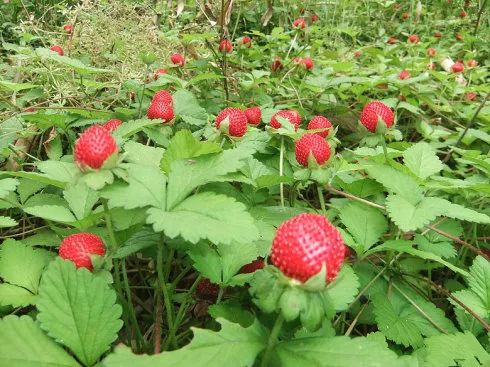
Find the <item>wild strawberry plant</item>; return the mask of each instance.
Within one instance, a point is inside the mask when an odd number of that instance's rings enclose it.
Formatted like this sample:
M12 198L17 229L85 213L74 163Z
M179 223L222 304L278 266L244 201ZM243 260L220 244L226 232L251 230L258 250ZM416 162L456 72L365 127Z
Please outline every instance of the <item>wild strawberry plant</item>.
M490 281L489 134L490 124L487 1L337 2L331 4L243 1L198 5L179 1L176 9L164 2L84 2L73 9L58 3L61 14L50 12L54 2L4 2L0 77L0 209L0 366L364 366L485 366L489 364ZM143 44L131 67L121 56L134 48L138 34L127 35L107 18L123 19L130 12L156 41L153 52ZM89 37L102 33L114 42L106 49Z

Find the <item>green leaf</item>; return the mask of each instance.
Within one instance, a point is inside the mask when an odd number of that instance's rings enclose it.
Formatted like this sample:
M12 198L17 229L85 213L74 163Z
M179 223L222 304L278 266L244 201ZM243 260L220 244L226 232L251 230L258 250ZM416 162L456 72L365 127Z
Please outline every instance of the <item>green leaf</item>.
M119 182L107 187L101 192L101 196L109 200L110 207L122 207L126 209L131 209L148 206L154 206L160 208L165 208L166 184L166 178L158 166L131 164L127 164L123 166L128 172L127 185Z
M19 133L25 129L22 124L22 120L18 116L14 116L14 117L7 119L0 124L0 149L4 149L7 147L17 139Z
M18 92L24 90L30 89L38 87L38 85L31 84L27 83L15 83L4 80L0 80L0 87L14 92Z
M280 366L285 367L351 367L355 366L370 367L376 367L385 366L396 367L409 366L399 359L396 353L392 351L383 343L363 337L351 338L345 336L329 337L317 337L303 338L291 341L283 342L277 345L276 350Z
M12 285L8 283L2 283L0 286L0 306L5 306L9 305L13 307L24 307L35 303L37 298L33 293L26 289L18 286Z
M434 203L437 199L437 206L440 210L440 214L448 217L477 223L490 223L490 217L483 213L478 212L474 210L466 208L458 204L452 203L444 199L438 198L431 198Z
M247 243L258 239L258 231L250 214L246 211L246 207L233 199L223 195L218 195L208 192L204 192L190 197L176 206L169 212L156 208L149 209L147 221L151 224L156 232L163 232L172 239L180 235L187 241L195 243L202 239L207 239L214 243L229 244L233 242Z
M11 192L15 191L17 186L19 185L19 181L16 179L10 178L0 179L0 198L4 198Z
M383 185L389 192L398 194L413 205L416 205L423 197L423 192L416 180L410 176L391 167L379 164L370 163L368 164L363 164L363 166L370 176Z
M161 162L161 166L164 171L168 173L170 170L171 163L175 161L192 158L207 154L218 153L222 151L218 144L206 141L198 141L189 130L179 130L172 139L165 153Z
M81 220L88 216L91 212L93 207L97 202L99 197L97 192L91 189L85 184L83 182L79 182L74 185L69 185L68 188L64 190L63 194L65 199L68 203L72 212L73 212L78 220Z
M121 307L116 303L116 294L114 290L110 289L104 279L96 276L84 268L77 270L72 262L58 258L49 265L43 276L39 290L39 295L37 306L39 311L38 318L42 328L51 336L70 349L84 365L92 366L109 347L112 342L116 340L118 332L122 326L120 318L122 311Z
M404 151L403 155L405 164L415 175L424 180L430 176L439 172L443 169L443 165L437 156L435 151L427 142L420 142L415 144L408 149Z
M39 206L33 206L24 208L24 212L31 215L48 220L64 223L71 223L76 221L76 219L70 211L65 207L57 205L41 205Z
M47 186L43 183L23 178L19 180L20 182L19 186L17 187L17 191L19 195L19 197L22 203L23 203L32 195L44 188Z
M123 258L140 251L146 248L157 245L161 240L160 234L154 232L150 229L146 228L142 230L133 234L122 246L118 248L113 258Z
M386 208L390 217L401 230L405 232L413 231L422 228L434 220L438 216L441 214L441 208L437 206L440 202L440 198L429 197L425 197L415 205L408 199L401 195L391 194L386 198Z
M367 250L378 241L382 234L386 232L388 228L388 223L384 215L380 210L364 204L356 202L350 202L341 208L339 216L342 222L353 236L357 244L362 248L362 252Z
M48 160L46 161L42 161L37 163L38 169L45 174L44 176L54 180L63 182L65 183L73 181L74 179L80 172L79 168L73 163L67 162Z
M490 363L490 356L480 344L473 334L467 331L464 333L457 333L450 335L441 335L430 337L425 341L426 349L425 361L427 367L439 367L456 366L469 367L488 366Z
M209 155L197 157L192 160L184 160L174 161L171 165L171 170L168 181L167 210L170 210L188 196L194 188L210 182L226 180L225 175L236 171L244 165L243 159L250 157L250 152L246 147L227 150L219 154Z
M127 348L116 348L115 352L106 358L101 365L105 367L186 367L190 366L197 367L228 367L232 366L249 367L253 366L256 357L265 347L267 343L267 332L256 320L250 327L244 328L238 324L232 323L224 319L217 319L222 326L219 332L209 330L192 328L194 332L194 337L190 344L178 350L151 356L145 355L135 355Z
M153 147L141 144L134 141L130 141L124 144L125 160L128 162L141 165L146 165L159 166L163 155L165 151L163 148Z
M0 320L0 365L11 367L75 367L79 365L66 351L47 336L42 331L36 323L28 316L8 316Z
M332 283L329 284L325 293L328 295L331 306L337 311L341 311L346 310L349 304L354 300L358 293L359 285L359 281L357 276L351 267L347 265L344 265Z
M20 242L12 240L6 240L0 248L0 276L5 282L22 287L36 294L38 289L40 277L45 267L53 258L54 254L45 250L39 249L35 249Z
M4 228L11 227L18 225L18 222L12 218L5 216L0 216L0 228Z
M203 126L207 123L208 117L205 109L198 104L197 100L192 93L184 90L177 90L173 95L174 107L174 111L175 115L180 117L187 123L191 125L198 126Z
M62 56L48 49L41 48L36 49L36 54L43 59L49 59L54 61L60 64L73 68L77 72L82 75L98 73L111 73L112 71L104 69L96 68L91 67L84 64L80 61L66 56Z
M113 136L119 144L123 139L133 135L142 130L146 127L153 126L161 125L161 120L139 119L135 120L128 121L123 124L116 129L113 133Z

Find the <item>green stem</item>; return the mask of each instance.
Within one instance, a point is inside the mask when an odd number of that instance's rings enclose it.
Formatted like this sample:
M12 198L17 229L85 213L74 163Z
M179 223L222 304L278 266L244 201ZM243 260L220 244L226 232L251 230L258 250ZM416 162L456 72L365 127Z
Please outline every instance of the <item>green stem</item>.
M268 367L272 352L275 346L284 321L282 314L279 314L275 322L271 332L268 339L267 346L262 361L260 365L262 367Z
M103 203L105 222L106 226L109 236L110 241L111 241L112 252L113 254L117 250L118 246L113 227L109 209L108 207L107 200L104 200Z
M122 317L127 330L130 324L128 318L127 303L123 295L120 277L121 277L120 272L120 264L118 259L114 259L114 283L119 300L123 310ZM127 342L130 346L131 342L130 337L131 333L127 331Z
M158 244L157 259L157 269L158 285L163 295L164 302L166 310L168 329L171 330L173 329L173 310L168 290L163 271L163 251L164 245L163 240Z
M122 272L125 290L127 297L127 302L130 316L136 332L136 337L137 337L136 341L138 350L142 350L141 349L144 343L143 340L143 336L139 327L137 319L132 300L132 296L128 278L127 274L126 263L125 258L122 261Z
M279 174L282 178L284 171L283 173L284 167L284 138L282 135L281 137L280 153L279 162ZM285 206L284 199L284 184L282 181L280 184L280 194L281 206L283 207Z
M142 110L142 104L146 87L146 83L144 79L143 87L139 101L138 114L138 118L141 118ZM146 78L149 72L149 67L147 64L144 78Z
M386 142L384 135L381 135L381 144L383 149L384 157L385 155L385 160L387 164L391 165L390 160L388 154Z
M323 214L325 215L326 213L326 209L324 195L323 188L322 186L317 184L317 191L320 203L320 206Z

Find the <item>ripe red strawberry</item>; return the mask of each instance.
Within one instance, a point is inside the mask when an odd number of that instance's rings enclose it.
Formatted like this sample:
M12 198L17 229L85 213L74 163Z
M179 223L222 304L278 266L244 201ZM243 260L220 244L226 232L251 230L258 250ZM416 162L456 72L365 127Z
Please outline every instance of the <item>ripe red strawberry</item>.
M112 132L119 127L123 123L121 120L117 119L111 119L101 126L104 128L110 133Z
M228 127L226 133L232 136L237 137L241 137L246 134L247 128L247 122L248 122L246 114L242 110L238 108L229 107L224 109L220 112L216 118L216 126L219 130L222 122L228 117Z
M410 77L410 73L406 70L404 70L400 72L399 77L400 80L404 80L409 78Z
M250 263L245 265L240 269L239 273L244 274L254 273L256 271L264 268L265 264L263 259L262 258L258 258Z
M319 20L319 16L315 14L314 13L311 17L311 23L314 23L318 21Z
M291 278L304 282L321 271L322 267L325 266L327 271L326 279L329 283L335 278L345 258L346 248L340 233L324 216L318 214L302 213L282 223L278 228L275 235L272 246L272 262L282 273Z
M435 38L441 38L442 37L442 33L440 32L435 32L434 35Z
M307 58L303 58L301 63L303 67L307 70L311 70L312 69L314 65L313 60L309 57L305 57Z
M332 125L330 121L326 118L322 116L314 116L310 121L307 126L307 130L323 129L332 128ZM327 130L318 132L314 133L324 138L328 136L330 131L331 130Z
M409 19L409 17L410 17L408 12L404 12L403 14L402 12L402 18L405 20Z
M465 98L467 101L471 101L473 100L477 97L477 93L473 92L468 92L465 94Z
M398 40L394 37L389 37L388 41L386 42L389 44L396 44Z
M209 279L205 278L203 278L198 284L197 288L196 290L198 295L203 298L211 300L216 299L219 293L219 285L212 283Z
M168 122L174 118L174 112L172 104L167 103L162 99L156 99L154 98L149 107L147 111L147 117L150 119L161 119L165 121L163 122Z
M73 25L69 24L65 24L67 25L64 25L63 29L67 32L65 33L72 34L73 30Z
M293 125L295 130L299 129L298 128L301 123L301 117L297 111L293 110L282 110L277 112L271 117L270 122L270 126L277 129L281 127L281 123L277 120L276 116L280 116L286 119Z
M354 53L354 57L356 58L360 58L362 54L361 51L357 51Z
M427 50L427 54L429 57L433 57L436 56L437 52L437 50L436 49L431 47L432 48L428 48Z
M105 247L104 243L100 237L94 234L83 232L65 237L61 243L59 250L59 256L64 259L72 261L77 268L86 268L91 271L94 270L90 256L91 255L105 256Z
M55 52L61 56L64 56L64 52L62 48L60 46L56 45L55 45L50 48L51 51Z
M179 53L173 53L170 58L172 63L175 65L177 65L183 67L185 64L185 59L183 55Z
M117 152L118 148L114 139L104 127L97 125L93 125L83 132L75 143L74 152L75 161L83 171L87 166L95 170L100 169L106 160L111 156Z
M308 159L311 154L318 165L322 165L329 160L331 154L331 150L329 145L325 139L320 136L316 134L306 133L296 142L295 149L296 159L298 163L308 168Z
M153 76L154 80L157 80L159 77L160 76L164 74L167 74L167 70L163 68L160 68L155 71Z
M240 39L242 40L239 40L239 44L244 46L248 48L250 48L252 45L252 41L250 37L246 36L245 36Z
M463 10L462 10L459 15L461 18L465 18L467 15L467 13Z
M379 120L384 122L388 128L392 126L394 122L394 113L388 106L383 103L379 101L372 101L365 105L363 110L360 116L360 122L370 131L375 133L378 121Z
M283 66L281 61L277 56L272 63L271 66L271 70L273 71L277 71L283 68Z
M408 41L411 43L418 43L420 40L418 36L419 35L413 34L408 37Z
M460 73L464 71L464 66L461 62L457 62L453 64L451 68L454 73Z
M427 66L427 69L431 70L435 70L436 68L436 64L434 62L430 62Z
M167 104L173 104L173 98L171 94L168 91L162 90L155 93L152 99L152 103L156 101L160 101Z
M471 59L467 61L467 66L471 68L476 67L478 66L478 62L476 60L472 59Z
M249 107L251 108L247 108L244 112L247 118L248 123L254 125L256 125L260 124L262 115L261 110L259 107Z
M304 18L297 18L293 23L293 27L297 29L304 29L306 27L306 23Z
M231 53L233 50L233 46L230 40L226 39L222 39L219 46L219 51L223 53Z
M456 40L461 41L463 40L463 36L459 33L458 32L455 36Z

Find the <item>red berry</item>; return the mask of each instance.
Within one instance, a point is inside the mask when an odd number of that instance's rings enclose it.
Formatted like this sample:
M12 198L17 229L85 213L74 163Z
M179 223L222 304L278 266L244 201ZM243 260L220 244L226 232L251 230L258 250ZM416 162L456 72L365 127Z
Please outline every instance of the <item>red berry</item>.
M464 71L464 66L461 62L457 62L453 64L451 68L454 73L460 73Z
M248 48L250 48L252 45L252 41L250 37L246 36L245 36L238 42L242 45Z
M430 62L427 66L427 69L431 70L435 70L436 68L436 64L434 62Z
M467 13L463 10L462 10L459 15L461 18L465 18L467 15Z
M265 264L263 259L259 258L250 263L245 265L240 269L239 273L244 274L254 273L256 271L264 268Z
M394 122L394 113L388 106L383 103L379 101L373 101L366 104L360 116L360 121L370 132L375 132L379 120L383 121L387 127L391 127Z
M217 284L213 283L208 279L207 278L203 278L198 284L196 289L197 293L200 297L212 300L217 298L216 297L218 296L220 287Z
M259 107L249 107L251 108L247 108L244 112L247 118L248 123L254 125L256 125L260 124L262 115L261 110Z
M56 45L50 48L51 51L55 52L61 56L64 56L64 52L62 48L60 46Z
M463 40L463 36L459 33L458 32L455 36L456 40L461 41Z
M94 255L105 256L105 247L104 243L100 237L94 234L88 233L77 233L64 238L59 248L59 256L64 259L72 261L77 268L86 268L92 272L93 267L90 255Z
M183 67L185 64L185 59L183 55L179 53L173 53L170 58L172 63L175 65L177 65Z
M316 134L306 133L296 142L295 149L296 158L297 162L303 166L308 167L309 162L308 161L310 154L311 154L318 165L322 165L329 160L331 154L331 150L329 145L325 139L320 136Z
M147 111L147 117L150 119L161 119L165 121L163 122L168 122L174 118L174 112L172 104L167 103L163 100L154 98L149 107Z
M275 235L272 246L272 263L285 275L301 282L304 282L321 271L322 267L325 266L327 271L326 279L329 283L335 278L345 258L346 247L338 230L323 216L318 214L302 213L282 223L278 228Z
M222 122L228 117L228 131L225 132L231 136L237 137L241 137L246 134L247 128L247 122L248 122L246 114L242 110L238 108L229 107L224 109L220 112L216 118L216 126L219 130Z
M404 70L400 72L399 77L400 80L404 80L409 78L410 77L410 73L406 70Z
M226 39L222 39L219 46L219 51L223 53L231 53L233 49L233 46L230 40Z
M419 35L413 34L408 37L408 41L411 43L418 43L420 40L418 36Z
M111 156L117 152L118 148L115 140L104 127L97 125L93 125L83 132L75 143L74 152L75 160L76 162L82 170L88 167L95 169L100 169L106 160Z
M394 37L389 37L388 41L386 42L389 44L396 44L398 40Z
M297 130L298 129L301 122L301 117L297 111L293 110L282 110L277 112L271 117L270 122L270 126L277 129L281 127L281 123L277 120L276 116L280 116L286 119L293 125L295 130Z
M167 70L163 68L161 68L157 69L154 73L154 77L153 75L154 80L157 80L159 77L160 76L164 74L167 74Z
M283 67L282 63L280 59L276 57L274 61L272 62L271 67L272 71L277 71L283 68Z
M299 29L304 29L306 27L306 23L304 18L297 18L293 23L293 27Z
M362 55L361 51L357 51L354 53L354 57L357 58L361 57L361 53Z
M442 33L440 32L435 32L434 35L435 38L441 38L442 37Z
M402 12L402 18L405 20L409 19L409 17L410 17L408 12L404 12L403 14Z
M328 129L332 128L332 125L330 121L326 118L322 116L314 116L310 121L307 126L308 131L309 130L322 129ZM324 130L326 131L321 131L314 133L324 138L328 136L330 131L331 130Z
M65 24L67 25L64 25L63 29L69 34L72 34L73 30L73 25L69 24Z
M310 70L312 69L314 65L313 60L309 57L305 57L307 58L303 58L301 63L306 70Z
M112 132L119 127L123 123L121 120L117 119L111 119L101 126L104 128L110 133Z
M431 47L432 48L428 48L427 50L427 54L429 57L433 57L436 56L437 52L437 50L436 49Z
M473 92L467 92L465 95L465 99L469 101L470 101L474 100L477 96L477 93Z
M471 59L467 61L467 66L471 68L478 66L478 62L476 60L472 59Z
M162 90L155 93L152 99L152 103L156 101L160 101L166 104L173 104L173 98L171 94L168 91Z
M319 16L315 14L314 13L311 17L311 22L314 23L318 21L319 20Z

